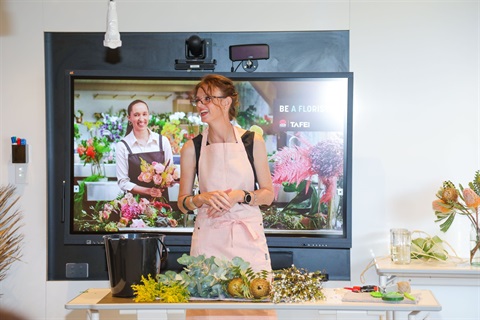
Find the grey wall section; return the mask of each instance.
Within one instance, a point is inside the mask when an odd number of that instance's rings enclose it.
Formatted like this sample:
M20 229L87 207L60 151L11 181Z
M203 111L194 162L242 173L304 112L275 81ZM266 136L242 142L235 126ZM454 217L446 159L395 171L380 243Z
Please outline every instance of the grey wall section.
M62 194L64 190L63 182L69 174L69 164L71 160L69 136L67 123L72 116L70 112L65 74L66 70L103 70L167 72L175 72L175 59L185 59L185 42L193 33L121 33L122 47L113 50L103 47L103 33L45 33L46 99L48 186L48 280L75 280L66 276L66 263L88 263L88 277L77 280L108 280L104 248L100 245L64 245L64 232L68 232L64 222L64 216L68 207L63 201ZM256 73L263 72L349 72L349 35L348 31L310 31L306 32L275 32L195 33L203 39L211 39L211 58L216 60L215 72L231 72L232 64L229 58L229 46L245 44L268 44L270 49L270 60L260 60ZM276 247L271 249L273 268L289 267L293 263L298 267L314 270L327 271L331 280L350 280L350 250L343 248L284 248ZM189 251L189 246L172 246L167 268L176 269L180 267L175 261L178 256ZM234 62L233 67L237 67L239 62ZM237 72L244 72L240 66ZM210 71L191 71L195 72L212 72Z
M128 70L142 69L164 71L175 71L174 66L175 59L185 59L185 41L194 33L121 33L122 46L114 50L103 47L103 33L46 33L45 38L47 54L47 62L52 67L58 67L62 69L90 69L94 68L109 69L121 68ZM309 31L308 32L234 33L197 33L203 39L211 39L212 45L212 58L217 61L215 72L230 72L232 64L229 58L229 47L233 45L265 43L270 46L270 60L260 60L257 72L348 72L349 36L348 31L323 31L319 32Z

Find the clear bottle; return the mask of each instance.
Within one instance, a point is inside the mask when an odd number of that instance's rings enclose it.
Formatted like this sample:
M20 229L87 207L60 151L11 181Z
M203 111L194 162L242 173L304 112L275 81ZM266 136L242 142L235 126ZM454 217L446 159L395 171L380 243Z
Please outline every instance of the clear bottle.
M391 258L394 264L409 264L411 261L411 232L406 229L390 229L391 241Z

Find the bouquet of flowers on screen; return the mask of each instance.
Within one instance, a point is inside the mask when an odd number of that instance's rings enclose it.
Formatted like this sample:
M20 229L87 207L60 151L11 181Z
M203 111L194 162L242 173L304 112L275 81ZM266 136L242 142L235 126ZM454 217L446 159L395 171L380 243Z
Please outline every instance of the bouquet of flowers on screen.
M155 200L151 201L144 198L140 198L130 193L126 193L122 198L114 200L104 204L103 208L95 215L97 222L97 228L115 232L125 228L169 227L177 227L179 222L175 219L173 209L169 204Z
M148 163L147 161L140 157L141 163L140 168L141 172L137 180L147 183L153 182L155 187L161 189L162 193L168 188L178 183L180 178L179 171L175 166L168 161L164 164L157 162Z
M178 222L175 217L175 213L164 197L158 200L156 198L149 200L128 193L124 196L105 204L103 208L98 214L99 219L103 228L108 231L116 231L125 228L167 227L178 227ZM141 163L140 167L141 171L138 180L147 183L153 182L154 186L162 190L162 194L168 188L179 182L179 172L177 168L168 161L164 164L156 162L149 163L144 159L140 157Z

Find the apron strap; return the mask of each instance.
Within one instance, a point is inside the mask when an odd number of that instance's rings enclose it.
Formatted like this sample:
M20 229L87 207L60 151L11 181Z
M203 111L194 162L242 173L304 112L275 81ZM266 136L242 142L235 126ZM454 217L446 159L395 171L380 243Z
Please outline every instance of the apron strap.
M159 150L162 151L163 149L163 144L162 146L163 140L161 133L160 135L159 133Z
M122 139L121 142L123 142L129 152L129 154L132 154L132 152L130 147L126 141Z

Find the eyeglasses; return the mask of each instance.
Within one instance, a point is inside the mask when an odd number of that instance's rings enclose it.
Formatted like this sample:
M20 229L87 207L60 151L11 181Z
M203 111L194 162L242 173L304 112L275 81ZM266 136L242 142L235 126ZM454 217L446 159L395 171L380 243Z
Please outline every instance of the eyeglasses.
M199 102L200 102L204 105L209 104L215 98L220 99L227 98L224 96L206 96L202 98L196 98L191 100L191 104L193 107L197 107Z

